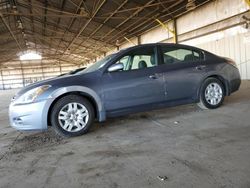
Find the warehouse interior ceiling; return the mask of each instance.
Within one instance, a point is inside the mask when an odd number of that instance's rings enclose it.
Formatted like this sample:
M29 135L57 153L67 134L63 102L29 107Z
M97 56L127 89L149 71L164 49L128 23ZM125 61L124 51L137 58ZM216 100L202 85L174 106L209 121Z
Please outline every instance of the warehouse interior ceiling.
M116 48L128 39L138 36L159 24L155 20L157 19L163 22L173 19L206 3L212 0L152 0L148 1L140 0L61 0L0 0L0 46L0 66L5 67L8 62L15 61L19 61L19 56L29 51L34 51L42 55L43 60L52 60L56 62L64 62L77 65L83 65L105 54L112 49Z

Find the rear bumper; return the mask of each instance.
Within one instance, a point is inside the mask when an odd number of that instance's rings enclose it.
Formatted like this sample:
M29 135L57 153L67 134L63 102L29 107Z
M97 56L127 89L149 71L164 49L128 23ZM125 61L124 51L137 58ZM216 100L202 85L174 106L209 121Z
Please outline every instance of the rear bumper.
M235 80L231 80L230 85L230 94L238 90L239 90L241 83L241 79L233 79Z
M236 67L232 65L227 63L224 70L223 75L225 75L225 79L228 81L226 81L227 89L227 95L229 95L238 90L239 90L241 83L241 78L240 73L237 67Z

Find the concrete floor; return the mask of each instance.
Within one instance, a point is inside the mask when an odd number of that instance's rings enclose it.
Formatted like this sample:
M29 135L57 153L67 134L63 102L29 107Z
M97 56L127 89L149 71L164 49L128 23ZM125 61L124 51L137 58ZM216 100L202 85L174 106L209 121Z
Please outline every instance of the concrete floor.
M104 188L129 187L183 187L187 188L192 187L212 188L250 187L250 81L245 81L239 91L226 99L224 104L221 108L214 110L201 110L195 105L187 105L113 119L101 124L96 123L89 134L77 138L65 139L56 136L52 130L42 133L21 133L9 127L7 113L7 107L10 99L15 91L0 91L0 187L37 187L100 187Z

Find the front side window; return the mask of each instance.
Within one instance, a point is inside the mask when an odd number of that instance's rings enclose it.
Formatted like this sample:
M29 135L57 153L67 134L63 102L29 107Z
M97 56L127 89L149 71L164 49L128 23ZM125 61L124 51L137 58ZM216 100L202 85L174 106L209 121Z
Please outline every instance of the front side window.
M154 47L144 47L142 48L133 50L121 58L115 63L122 63L124 67L123 71L127 71L132 70L142 69L156 66L155 56L155 52Z
M181 48L163 47L162 46L163 63L165 64L169 64L182 63L193 62L198 61L203 59L203 55L202 52L197 51L189 49Z

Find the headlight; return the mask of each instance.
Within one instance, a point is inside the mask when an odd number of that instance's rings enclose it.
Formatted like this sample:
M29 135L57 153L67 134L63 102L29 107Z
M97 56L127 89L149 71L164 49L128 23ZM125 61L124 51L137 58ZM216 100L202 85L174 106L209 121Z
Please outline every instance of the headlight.
M52 86L49 85L42 85L44 86L37 87L28 91L19 97L17 99L15 102L17 104L23 104L30 103L34 102L34 101L37 97L43 93L50 87Z

